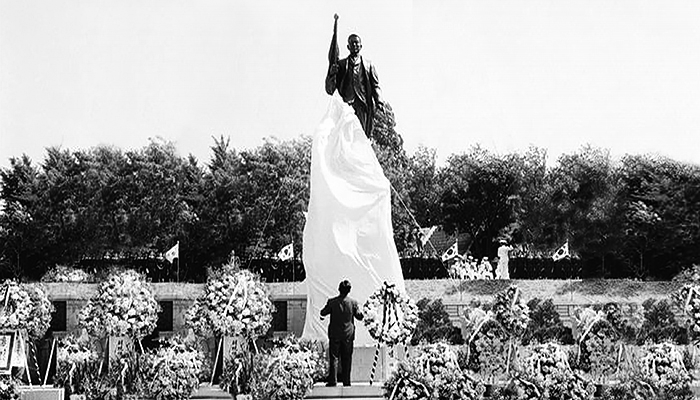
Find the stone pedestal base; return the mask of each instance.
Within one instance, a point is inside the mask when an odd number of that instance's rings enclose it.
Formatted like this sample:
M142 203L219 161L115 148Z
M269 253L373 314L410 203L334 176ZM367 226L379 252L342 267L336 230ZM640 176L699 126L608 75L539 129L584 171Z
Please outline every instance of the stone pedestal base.
M351 378L351 382L369 382L376 349L376 347L355 347L353 351L353 360ZM380 350L374 377L374 382L383 382L387 380L391 373L396 368L399 361L404 359L405 353L403 346L398 346L393 348L381 347Z

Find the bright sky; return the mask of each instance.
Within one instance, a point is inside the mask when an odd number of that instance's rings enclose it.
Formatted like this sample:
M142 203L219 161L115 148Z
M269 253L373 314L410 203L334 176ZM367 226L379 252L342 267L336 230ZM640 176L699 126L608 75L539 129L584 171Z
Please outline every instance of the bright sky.
M57 145L73 150L109 143L124 149L140 148L156 135L175 142L182 156L192 153L204 164L209 161L212 136L228 136L237 149L254 148L271 136L284 140L313 133L329 102L323 88L334 13L338 13L341 55L346 56L345 39L354 31L363 38L363 55L375 63L385 98L392 106L409 153L420 144L437 150L441 160L477 144L500 153L525 149L531 144L549 149L551 163L561 152L571 153L587 143L611 149L613 154L656 152L681 160L700 164L700 3L696 0L536 1L428 1L309 1L45 0L0 0L0 167L9 166L8 158L26 153L37 163L43 159L46 147Z

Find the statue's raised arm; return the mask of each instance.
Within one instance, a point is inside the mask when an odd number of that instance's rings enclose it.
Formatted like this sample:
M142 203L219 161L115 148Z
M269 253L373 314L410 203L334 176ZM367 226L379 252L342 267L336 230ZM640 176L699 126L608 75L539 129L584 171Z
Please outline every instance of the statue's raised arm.
M338 14L334 14L334 23L333 34L328 55L329 65L332 65L337 63L339 59L339 47L337 41L337 28L338 18L339 18Z
M339 47L337 41L337 29L338 15L334 14L334 23L333 34L328 55L329 65L325 83L325 89L328 95L333 95L337 85L337 78L339 55Z

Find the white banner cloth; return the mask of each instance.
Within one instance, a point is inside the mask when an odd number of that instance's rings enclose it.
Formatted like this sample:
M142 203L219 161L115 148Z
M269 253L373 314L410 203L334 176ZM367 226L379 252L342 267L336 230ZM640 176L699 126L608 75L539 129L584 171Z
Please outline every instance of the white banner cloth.
M349 296L355 299L362 305L368 297L386 281L397 285L400 290L405 291L404 281L398 255L394 241L391 217L391 196L390 185L362 128L352 108L344 103L337 94L332 97L326 114L314 134L312 150L310 197L306 222L303 235L303 258L306 274L307 306L303 338L327 341L327 329L329 317L320 320L320 311L328 299L338 295L338 284L346 278L352 283L352 289ZM375 344L361 321L356 321L356 346L367 346Z

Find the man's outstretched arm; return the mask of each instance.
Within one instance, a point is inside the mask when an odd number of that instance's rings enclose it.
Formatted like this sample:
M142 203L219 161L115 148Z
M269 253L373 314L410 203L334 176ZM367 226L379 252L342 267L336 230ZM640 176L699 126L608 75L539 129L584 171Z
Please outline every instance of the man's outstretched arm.
M331 303L327 302L323 309L322 309L320 313L321 317L323 317L330 314L331 313L331 309L330 304Z
M354 308L354 317L358 320L363 320L364 316L362 312L358 303L356 302L355 301Z

